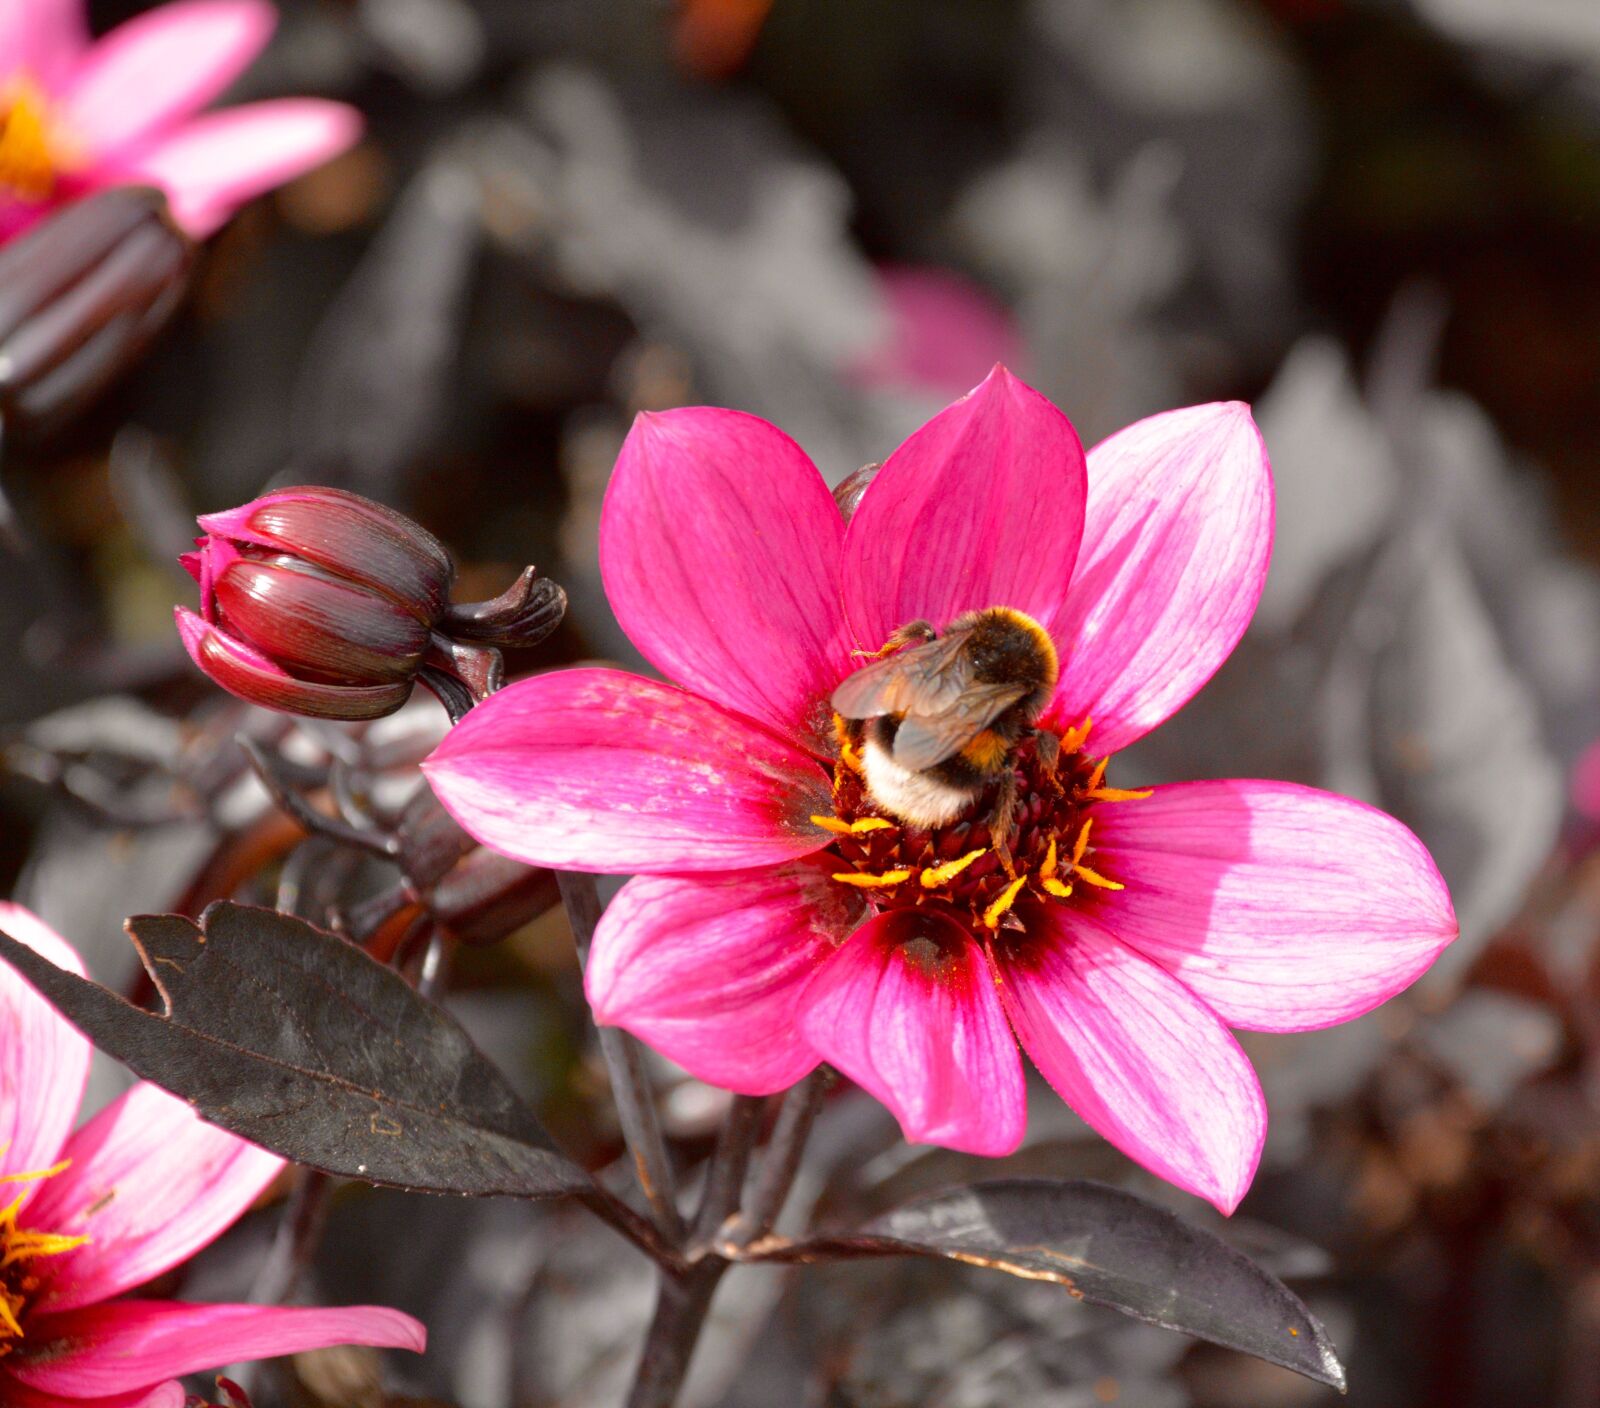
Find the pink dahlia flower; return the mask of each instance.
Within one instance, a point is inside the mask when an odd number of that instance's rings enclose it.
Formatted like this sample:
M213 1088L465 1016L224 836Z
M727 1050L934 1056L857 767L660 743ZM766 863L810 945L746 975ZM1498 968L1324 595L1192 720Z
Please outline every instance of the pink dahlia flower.
M267 43L275 23L275 10L263 0L179 0L144 13L91 42L82 0L0 0L0 241L25 229L57 205L104 186L152 185L166 192L175 220L199 239L225 222L241 204L342 152L358 140L360 115L344 104L308 99L277 100L196 116L243 72Z
M535 865L635 873L603 916L586 980L597 1021L624 1026L705 1080L751 1095L782 1090L827 1060L883 1101L911 1139L996 1156L1014 1150L1024 1133L1025 1091L1018 1042L1062 1097L1113 1144L1156 1173L1230 1211L1252 1180L1267 1125L1261 1086L1229 1028L1299 1032L1364 1014L1417 978L1457 931L1449 896L1423 845L1395 819L1349 799L1278 781L1196 782L1133 793L1108 784L1106 758L1167 719L1213 674L1246 629L1267 572L1274 509L1267 454L1244 405L1203 405L1142 420L1085 455L1070 422L1044 398L999 368L974 392L933 418L889 458L846 521L817 471L792 439L752 415L700 407L641 417L624 445L602 512L600 552L607 596L633 642L675 685L591 667L522 680L475 708L423 765L437 794L479 841ZM1024 613L1047 632L1061 664L1041 726L1059 738L1059 762L1048 768L1029 742L1015 756L1021 806L1006 858L990 843L984 801L947 825L919 829L876 805L831 719L830 694L901 626L997 606Z
M200 1120L185 1103L143 1082L74 1131L89 1068L91 1044L7 966L0 962L0 1182L9 1196L0 1199L0 1402L7 1408L181 1408L184 1396L174 1377L247 1360L346 1343L423 1350L426 1330L408 1315L382 1307L313 1309L121 1299L122 1294L153 1279L207 1246L243 1214L282 1168L284 1161ZM0 902L0 927L62 968L82 973L72 947L28 911Z

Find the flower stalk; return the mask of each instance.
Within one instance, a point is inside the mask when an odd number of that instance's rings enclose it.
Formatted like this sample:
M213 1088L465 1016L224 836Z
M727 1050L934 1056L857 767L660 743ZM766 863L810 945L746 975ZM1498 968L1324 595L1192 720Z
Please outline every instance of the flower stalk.
M616 1027L599 1026L597 1030L601 1053L607 1067L623 1135L633 1161L638 1182L657 1230L671 1248L681 1247L686 1231L676 1203L676 1181L637 1041ZM582 966L587 967L593 936L602 911L593 875L564 871L558 873L558 882Z

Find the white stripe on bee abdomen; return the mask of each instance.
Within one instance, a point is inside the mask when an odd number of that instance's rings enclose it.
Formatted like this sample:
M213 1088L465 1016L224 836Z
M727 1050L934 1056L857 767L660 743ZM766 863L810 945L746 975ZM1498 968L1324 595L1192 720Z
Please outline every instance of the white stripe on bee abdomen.
M922 827L942 826L952 821L974 800L972 794L924 773L913 772L895 761L880 745L869 739L862 749L862 765L868 792L879 805L909 824Z

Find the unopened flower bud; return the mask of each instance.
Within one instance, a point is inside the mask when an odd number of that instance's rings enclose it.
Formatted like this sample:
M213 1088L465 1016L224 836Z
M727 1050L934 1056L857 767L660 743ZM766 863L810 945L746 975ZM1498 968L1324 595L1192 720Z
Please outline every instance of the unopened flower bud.
M198 519L206 534L182 561L200 585L201 612L177 608L177 625L187 650L200 669L229 692L264 707L316 717L363 720L391 713L403 704L417 681L431 688L456 718L500 684L500 659L483 630L471 629L486 612L498 621L494 602L453 608L448 601L455 563L439 541L405 516L353 493L322 486L282 489L237 508ZM528 644L548 633L559 620L565 596L556 584L540 581L534 594L531 568L507 597L550 597L555 610L534 622L525 610L519 620L533 629L507 643Z
M74 204L0 249L0 411L7 431L39 439L81 411L135 363L180 305L194 265L195 245L172 224L164 195L154 190L133 187L108 190Z

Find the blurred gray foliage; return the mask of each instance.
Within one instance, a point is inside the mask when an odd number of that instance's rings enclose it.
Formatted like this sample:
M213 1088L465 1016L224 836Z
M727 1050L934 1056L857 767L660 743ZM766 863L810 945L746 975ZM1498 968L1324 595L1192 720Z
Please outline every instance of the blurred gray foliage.
M470 170L456 160L440 157L414 176L321 324L303 360L295 393L293 458L283 477L295 482L327 483L383 497L429 445L446 409L451 364L457 352L481 228L478 187Z
M1253 10L1232 0L1034 0L1029 11L1033 38L1015 106L1025 136L1020 153L973 182L956 213L962 244L1013 288L1030 340L1039 384L1071 413L1088 442L1182 398L1178 387L1225 378L1231 356L1272 347L1295 314L1288 243L1312 155L1310 119L1300 77L1272 31Z
M833 482L863 463L863 407L837 374L882 332L871 269L846 233L851 199L840 177L802 149L773 113L750 96L672 88L624 97L593 71L557 67L538 74L526 88L527 127L505 129L489 156L491 179L508 227L526 247L548 254L571 291L616 298L644 331L682 347L693 359L709 400L756 410L795 434Z

